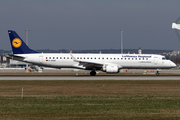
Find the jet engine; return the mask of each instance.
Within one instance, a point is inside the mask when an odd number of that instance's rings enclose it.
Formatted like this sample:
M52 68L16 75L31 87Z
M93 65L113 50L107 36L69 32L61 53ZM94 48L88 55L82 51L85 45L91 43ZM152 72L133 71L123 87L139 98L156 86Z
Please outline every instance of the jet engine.
M107 65L103 67L103 71L107 73L118 73L119 71L119 67L116 65Z

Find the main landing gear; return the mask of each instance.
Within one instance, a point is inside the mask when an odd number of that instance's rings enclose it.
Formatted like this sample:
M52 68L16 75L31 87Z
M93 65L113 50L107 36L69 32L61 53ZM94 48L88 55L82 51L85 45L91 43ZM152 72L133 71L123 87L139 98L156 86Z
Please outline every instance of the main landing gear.
M91 76L95 76L96 75L96 71L91 71L90 74Z

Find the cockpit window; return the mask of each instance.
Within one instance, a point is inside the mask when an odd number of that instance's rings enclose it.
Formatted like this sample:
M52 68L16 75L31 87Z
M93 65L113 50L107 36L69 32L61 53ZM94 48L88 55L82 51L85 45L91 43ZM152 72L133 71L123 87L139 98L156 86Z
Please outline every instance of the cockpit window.
M162 60L167 60L167 58L163 57L162 56Z

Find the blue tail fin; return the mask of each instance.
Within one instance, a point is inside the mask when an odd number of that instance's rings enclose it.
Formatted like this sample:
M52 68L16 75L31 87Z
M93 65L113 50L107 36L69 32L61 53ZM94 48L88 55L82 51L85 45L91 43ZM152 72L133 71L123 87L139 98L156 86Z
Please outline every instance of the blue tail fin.
M12 30L8 30L10 41L13 52L13 54L24 54L35 53L39 53L29 48L19 36L16 32Z

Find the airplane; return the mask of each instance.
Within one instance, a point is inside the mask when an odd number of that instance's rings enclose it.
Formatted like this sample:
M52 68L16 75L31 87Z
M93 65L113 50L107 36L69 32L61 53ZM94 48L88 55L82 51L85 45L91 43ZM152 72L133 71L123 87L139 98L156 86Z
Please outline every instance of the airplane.
M119 73L120 69L157 69L156 75L158 76L159 74L160 69L167 69L176 67L176 64L169 60L165 58L165 56L154 54L87 54L71 53L73 52L67 53L40 53L29 48L16 32L12 30L8 30L11 45L13 53L14 54L7 54L6 57L16 60L21 61L28 63L33 63L31 64L37 65L55 68L73 68L87 70L91 70L90 74L91 76L95 76L96 75L96 71L102 71L108 73Z
M180 30L180 24L172 23L172 29L176 29Z

